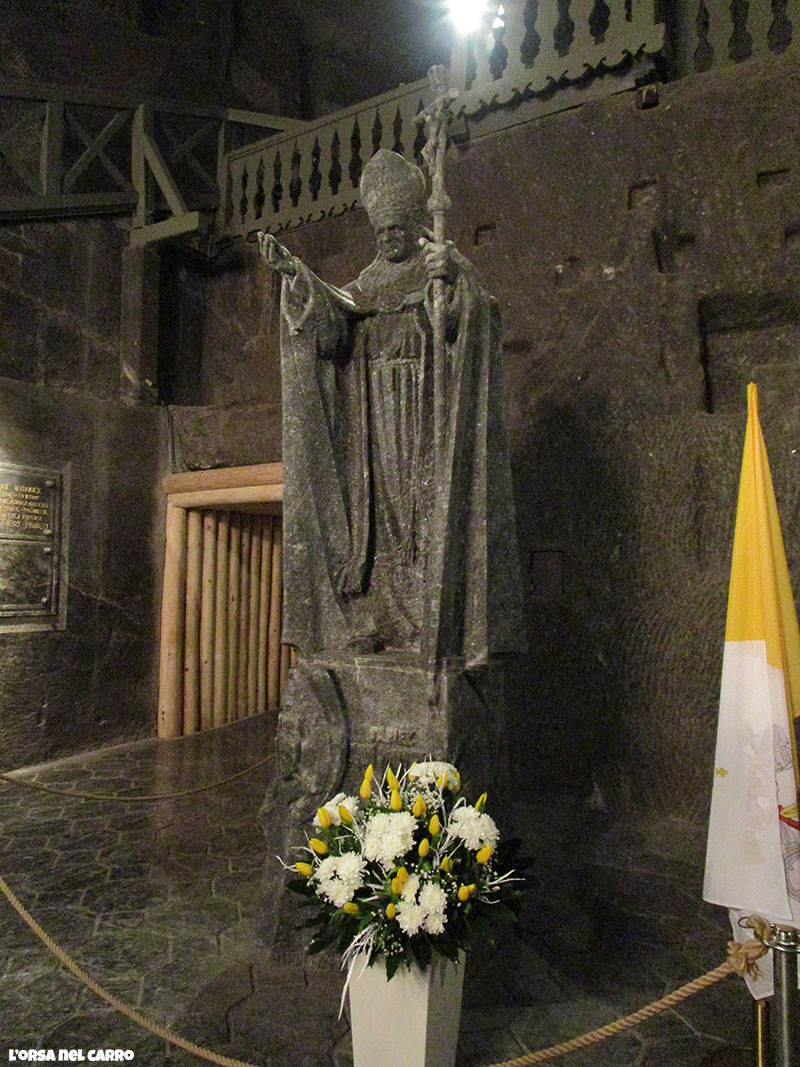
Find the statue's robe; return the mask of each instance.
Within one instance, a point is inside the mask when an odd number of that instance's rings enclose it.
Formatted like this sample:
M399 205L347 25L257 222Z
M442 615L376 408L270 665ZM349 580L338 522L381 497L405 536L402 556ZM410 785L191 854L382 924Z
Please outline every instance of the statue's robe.
M521 651L524 630L512 491L501 407L499 314L495 300L483 291L469 262L457 255L458 279L447 286L446 382L434 382L430 285L421 253L397 264L379 257L345 290L326 285L296 259L296 275L284 278L281 301L284 494L284 640L305 654L334 649L382 647L417 651L430 669L446 661L472 670L492 657ZM443 454L435 456L433 414L434 389L445 390L447 418Z

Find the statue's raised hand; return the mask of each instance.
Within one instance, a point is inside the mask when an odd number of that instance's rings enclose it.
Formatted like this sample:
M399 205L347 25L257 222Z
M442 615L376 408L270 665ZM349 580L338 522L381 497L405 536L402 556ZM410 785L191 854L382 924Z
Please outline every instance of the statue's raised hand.
M275 239L271 234L260 231L257 233L259 248L262 256L272 269L289 276L295 276L297 270L294 258L288 250Z
M453 253L454 247L452 241L440 242L435 242L431 231L425 231L423 236L418 240L423 252L427 277L432 280L440 278L452 284L456 279L458 272Z

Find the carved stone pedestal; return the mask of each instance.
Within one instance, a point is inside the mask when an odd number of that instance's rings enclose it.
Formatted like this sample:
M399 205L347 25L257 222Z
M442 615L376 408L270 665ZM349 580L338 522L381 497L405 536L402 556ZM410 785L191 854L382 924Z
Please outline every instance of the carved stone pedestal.
M308 932L294 929L304 917L296 897L285 892L286 875L275 857L279 855L289 862L301 856L291 850L304 842L316 809L338 792L357 793L366 766L371 762L380 776L388 764L408 766L414 759L446 759L459 766L463 784L474 801L483 789L490 793L495 813L505 802L508 762L502 690L503 668L500 662L468 674L458 667L444 667L440 673L436 704L429 704L430 683L416 656L408 653L355 655L338 652L318 655L302 660L293 671L286 690L278 728L277 775L261 809L260 820L268 844L260 931L275 960L296 960L308 944Z

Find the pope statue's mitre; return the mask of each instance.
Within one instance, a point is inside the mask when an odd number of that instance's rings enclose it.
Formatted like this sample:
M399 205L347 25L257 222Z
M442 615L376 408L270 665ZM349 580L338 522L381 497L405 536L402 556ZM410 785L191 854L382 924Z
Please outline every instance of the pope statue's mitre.
M364 166L360 183L360 198L374 228L394 222L424 224L426 220L426 186L422 171L399 154L386 149L379 149Z

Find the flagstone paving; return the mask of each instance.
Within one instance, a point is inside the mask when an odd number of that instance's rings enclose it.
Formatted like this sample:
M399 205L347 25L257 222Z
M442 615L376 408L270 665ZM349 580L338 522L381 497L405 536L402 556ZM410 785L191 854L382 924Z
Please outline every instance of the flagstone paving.
M265 851L256 816L272 771L271 762L215 790L147 803L67 798L0 781L0 873L49 934L92 976L128 1005L193 1042L260 1067L353 1067L347 1015L337 1018L343 977L335 966L270 966L254 931ZM528 806L520 813L528 851L536 856L536 880L516 936L496 950L475 951L468 964L457 1067L485 1067L576 1036L634 1010L722 962L727 935L721 911L700 903L701 840L681 824L665 825L665 835L683 835L681 848L653 852L633 826L622 832L605 817L569 800ZM201 1062L113 1010L70 974L0 897L0 1061L9 1062L8 1049L113 1048L134 1050L136 1063L158 1067L187 1067ZM181 791L223 779L269 755L274 745L275 716L269 713L191 738L139 742L18 772L18 777L68 791L123 796ZM561 1059L567 1067L741 1067L750 1063L750 999L740 980L729 979L637 1028ZM389 1050L385 1063L403 1067L402 1050Z

